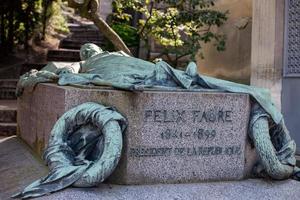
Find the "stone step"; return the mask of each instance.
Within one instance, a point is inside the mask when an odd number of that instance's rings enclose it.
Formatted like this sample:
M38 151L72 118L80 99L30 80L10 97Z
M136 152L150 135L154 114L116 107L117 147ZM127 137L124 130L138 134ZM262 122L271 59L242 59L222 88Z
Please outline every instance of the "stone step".
M14 100L0 100L0 123L16 123L17 113L17 102Z
M16 121L17 115L17 111L15 110L0 110L0 123L15 123Z
M79 39L92 40L96 39L103 38L103 35L99 33L101 32L95 31L90 31L86 32L75 32L70 34L67 38L70 39Z
M17 114L17 110L15 109L6 109L2 110L1 108L0 113L0 123L14 123L16 122Z
M24 63L22 66L22 68L20 72L20 75L22 75L26 73L27 72L28 72L33 69L40 70L48 63Z
M14 88L1 88L0 86L0 100L13 100L17 98L15 94L16 89Z
M18 80L19 79L0 79L0 100L3 100L16 99L15 92Z
M17 123L0 123L0 136L11 136L16 134L17 130Z
M71 28L69 27L70 32L74 33L91 32L99 32L99 31L96 26L77 26L72 27Z
M68 27L70 32L76 32L91 31L98 31L97 27L93 24L85 25L73 24L69 24L69 26Z
M63 49L59 49L57 50L49 50L47 56L47 60L50 61L80 61L80 57L79 50Z
M18 80L19 79L0 79L0 88L16 88L16 87Z
M9 55L5 56L5 59L1 59L0 64L0 79L15 79L19 78L20 71L22 66L22 63L24 63L25 58L22 57L25 57L18 54L15 54L15 55L14 57L13 55ZM20 55L19 56L17 56L16 55ZM1 47L1 43L0 45Z
M99 46L103 46L104 42L105 41L100 39L98 40L86 40L80 39L77 40L67 39L68 38L61 40L59 46L59 48L70 49L77 49L79 50L82 45L86 43L93 43Z

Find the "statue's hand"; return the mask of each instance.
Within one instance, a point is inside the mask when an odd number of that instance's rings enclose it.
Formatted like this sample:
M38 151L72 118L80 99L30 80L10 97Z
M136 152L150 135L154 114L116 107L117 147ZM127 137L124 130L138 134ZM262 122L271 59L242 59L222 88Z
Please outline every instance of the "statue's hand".
M21 96L24 90L24 88L28 88L31 91L33 91L34 87L39 83L55 82L57 81L59 77L54 73L52 72L40 70L42 71L39 71L34 69L30 71L21 76L18 82L16 90L16 95L17 97Z

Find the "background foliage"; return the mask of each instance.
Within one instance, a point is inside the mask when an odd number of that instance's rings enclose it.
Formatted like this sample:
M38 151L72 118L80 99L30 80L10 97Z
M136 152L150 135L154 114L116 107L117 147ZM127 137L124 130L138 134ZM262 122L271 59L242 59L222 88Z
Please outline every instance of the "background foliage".
M156 57L167 57L169 62L174 66L178 66L181 58L188 56L193 60L201 47L202 43L212 42L216 47L220 51L225 49L225 36L214 31L214 27L219 27L227 20L227 12L220 12L212 9L214 4L212 0L113 0L113 7L114 11L110 20L110 25L121 37L127 45L129 47L139 46L140 39L146 48L150 49L150 42L155 41L160 47L160 54ZM66 20L62 14L62 8L63 0L1 0L0 11L0 50L2 55L13 50L16 45L24 44L25 50L28 45L28 40L37 35L44 40L46 32L52 32L50 31L64 32L68 31ZM148 59L151 57L148 52Z
M181 57L188 56L188 54L193 61L199 49L201 49L201 43L213 42L217 49L217 50L221 51L225 49L225 36L217 33L213 31L213 28L221 26L227 19L227 12L222 12L211 9L215 2L212 0L114 0L113 5L114 11L112 24L118 23L130 25L137 12L142 17L138 20L137 29L137 33L142 41L143 39L148 46L150 40L153 40L162 47L162 52L159 56L167 55L172 65L177 66ZM174 55L172 59L169 55Z
M0 7L1 18L0 22L1 30L0 35L1 33L1 48L4 52L11 51L14 43L24 43L29 39L29 35L33 32L36 23L40 20L40 16L42 9L41 0L27 0L29 1L21 0L4 0Z
M0 48L1 54L6 54L11 52L17 44L22 45L26 48L28 47L28 40L36 33L40 33L43 35L40 37L44 38L47 27L60 31L67 31L66 22L64 18L61 13L61 7L60 9L61 0L1 0L0 11Z

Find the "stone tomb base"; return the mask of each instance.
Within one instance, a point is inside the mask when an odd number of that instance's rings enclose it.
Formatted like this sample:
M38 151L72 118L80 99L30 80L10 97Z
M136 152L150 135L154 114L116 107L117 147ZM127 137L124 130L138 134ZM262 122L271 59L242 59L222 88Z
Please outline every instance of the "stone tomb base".
M121 184L175 183L180 183L223 180L238 180L249 176L257 155L248 143L247 134L250 107L249 96L245 94L222 93L216 92L159 91L130 92L104 88L90 89L83 89L65 86L58 86L54 84L39 84L33 93L25 92L22 97L18 99L18 135L37 152L40 156L47 145L50 132L57 119L66 111L80 104L87 102L97 102L104 105L113 106L127 118L129 125L124 135L123 150L120 162L108 181L112 183Z

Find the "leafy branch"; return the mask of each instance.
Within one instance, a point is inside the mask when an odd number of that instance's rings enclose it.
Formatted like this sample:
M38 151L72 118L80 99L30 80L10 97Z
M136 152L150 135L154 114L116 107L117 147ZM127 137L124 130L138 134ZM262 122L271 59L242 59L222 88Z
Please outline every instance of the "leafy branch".
M114 15L114 21L121 21L128 25L133 16L126 11L131 10L141 14L143 17L139 19L138 31L137 32L142 40L146 42L153 41L160 46L163 53L169 59L168 61L178 66L181 58L189 55L191 59L195 59L196 55L201 48L201 44L211 42L216 46L217 50L221 51L225 49L225 35L223 35L213 31L213 27L220 27L227 19L228 12L222 12L211 9L215 2L212 0L115 0L113 4L115 12ZM174 54L175 56L167 56L167 54Z

